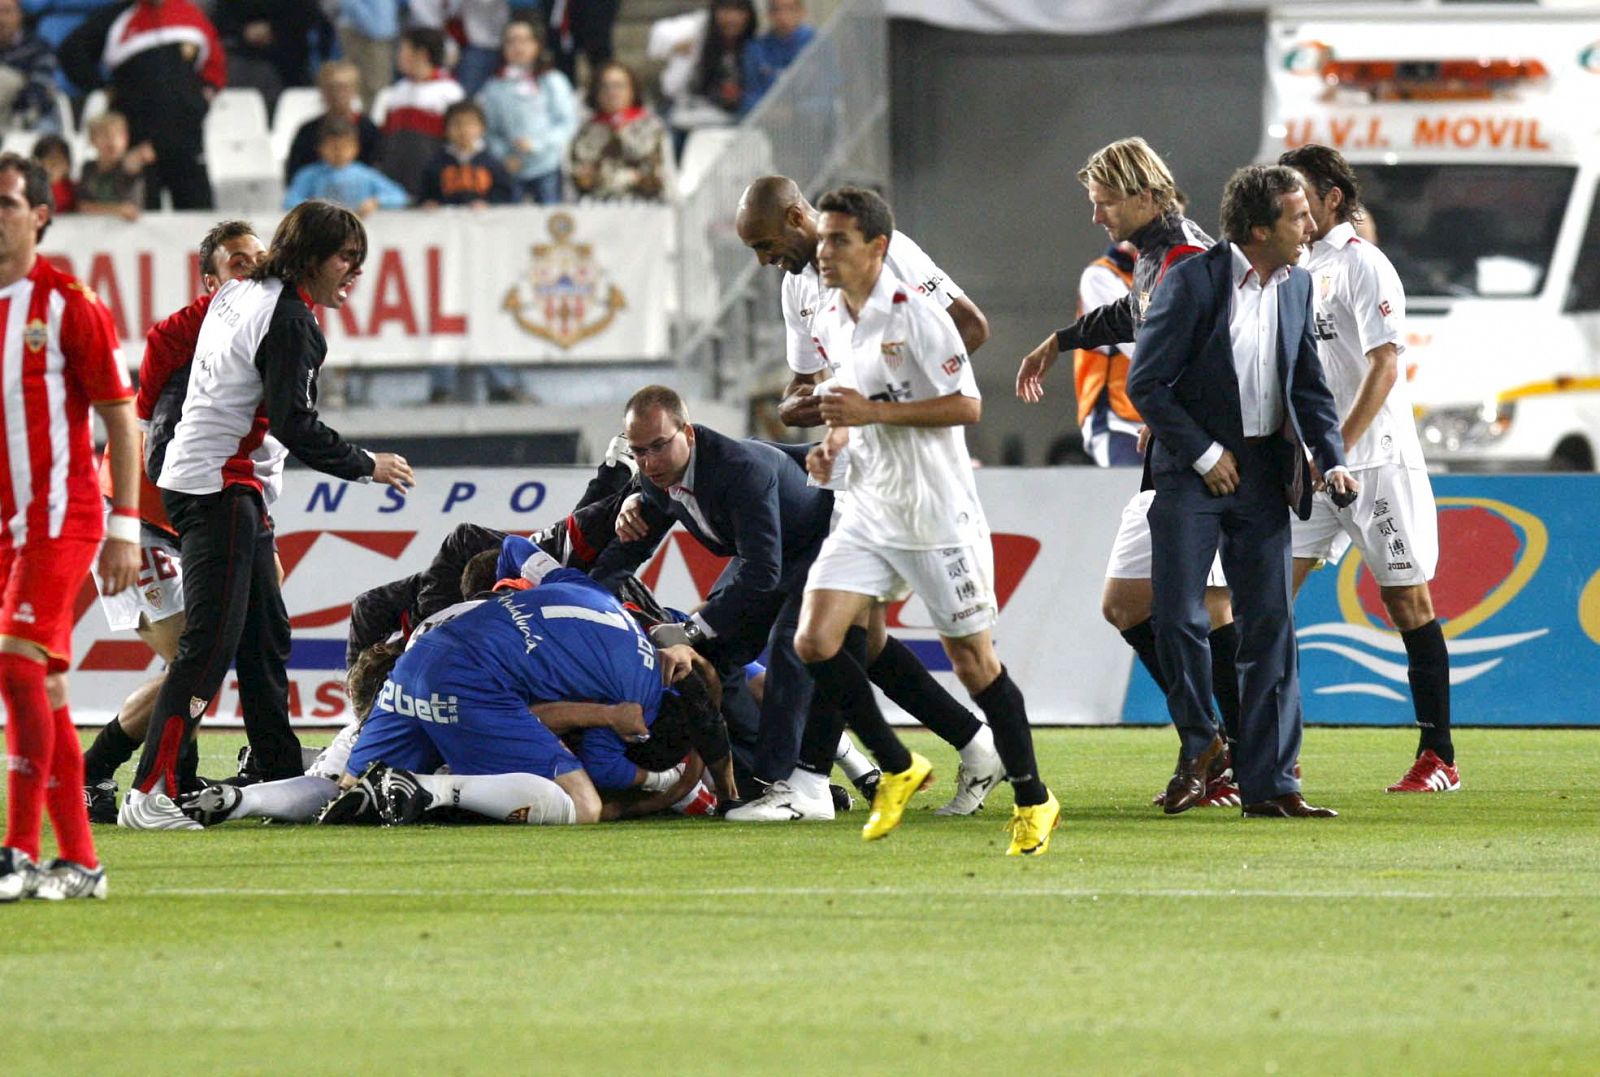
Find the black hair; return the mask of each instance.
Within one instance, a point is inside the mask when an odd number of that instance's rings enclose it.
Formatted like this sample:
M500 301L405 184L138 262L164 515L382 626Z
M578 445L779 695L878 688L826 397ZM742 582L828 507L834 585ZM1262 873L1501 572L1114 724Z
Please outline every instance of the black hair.
M1366 217L1366 208L1362 203L1359 183L1347 160L1337 150L1317 144L1307 144L1282 153L1277 163L1302 173L1311 183L1319 198L1325 198L1329 191L1336 187L1341 191L1342 200L1337 212L1340 221L1355 221Z
M850 186L842 186L825 193L817 204L818 211L840 213L852 217L865 239L870 241L880 236L890 237L895 229L894 216L887 202L877 193L865 188Z
M360 218L347 209L326 201L313 199L301 203L290 210L276 228L266 259L252 273L252 279L259 280L277 277L293 284L308 278L329 258L352 245L359 247L361 261L365 260L367 249L366 233Z
M44 235L55 212L55 207L51 182L41 163L36 159L25 157L14 152L0 152L0 172L9 171L15 172L22 176L24 183L24 195L30 207L45 206L49 212L45 224L36 231L36 243Z
M212 227L205 235L199 245L198 251L201 273L205 275L217 275L213 262L215 253L228 241L249 235L256 235L256 230L249 222L238 219L223 220Z
M1239 246L1251 241L1251 228L1258 226L1272 228L1282 214L1280 196L1302 190L1302 180L1293 169L1280 165L1252 165L1238 169L1228 180L1224 190L1220 214L1220 229L1225 238Z
M424 53L435 68L440 67L443 63L445 55L445 36L440 30L426 27L411 27L401 33L401 39L415 49Z

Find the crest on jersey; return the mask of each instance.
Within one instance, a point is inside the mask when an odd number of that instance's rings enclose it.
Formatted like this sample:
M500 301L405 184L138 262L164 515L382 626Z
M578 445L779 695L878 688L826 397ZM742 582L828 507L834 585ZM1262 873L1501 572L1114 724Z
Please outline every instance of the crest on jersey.
M1141 318L1146 315L1150 304L1151 294L1149 291L1142 291L1138 293L1138 302Z
M552 242L533 245L527 276L507 291L501 305L525 332L566 350L605 331L626 306L625 296L597 261L591 244L574 242L576 223L571 214L560 212L552 214L547 225Z
M44 348L48 340L48 329L46 324L42 319L36 318L27 324L24 330L23 337L26 346L29 351L38 352Z
M1333 284L1332 274L1323 274L1318 277L1319 298L1325 302L1330 298Z
M880 346L881 354L886 365L891 369L897 369L904 361L905 341L883 341Z

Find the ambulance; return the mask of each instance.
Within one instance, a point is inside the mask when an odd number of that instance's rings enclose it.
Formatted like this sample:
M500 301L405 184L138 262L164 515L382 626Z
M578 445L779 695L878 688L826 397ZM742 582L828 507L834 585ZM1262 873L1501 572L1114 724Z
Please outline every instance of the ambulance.
M1394 264L1406 289L1408 335L1402 360L1429 465L1446 470L1595 470L1600 450L1600 2L1543 6L1497 4L1282 8L1269 15L1265 130L1260 159L1273 161L1286 149L1313 142L1335 147L1355 166L1379 245Z

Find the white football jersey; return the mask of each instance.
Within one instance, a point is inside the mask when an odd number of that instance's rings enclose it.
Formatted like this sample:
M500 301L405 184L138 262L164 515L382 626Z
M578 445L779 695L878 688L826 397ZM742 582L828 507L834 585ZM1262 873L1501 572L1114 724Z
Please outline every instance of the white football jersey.
M785 273L782 288L782 308L786 332L786 359L791 370L799 374L812 374L825 369L827 365L818 355L813 345L813 322L828 291L823 285L816 265L812 261L798 274ZM966 293L909 237L896 230L891 236L885 259L885 271L933 301L941 311Z
M963 427L916 427L877 424L849 428L849 496L843 499L837 530L871 544L906 549L934 549L985 540L989 530L978 497ZM837 382L873 399L899 402L933 399L957 393L977 399L980 394L963 344L951 318L943 308L896 278L886 267L856 320L849 314L842 291L828 291L813 321L814 346L820 360L836 371Z
M1319 356L1341 420L1349 414L1370 364L1366 353L1392 342L1403 356L1404 291L1394 267L1376 246L1360 239L1346 221L1315 242L1300 264L1312 277L1315 326ZM1403 366L1397 380L1363 437L1346 454L1348 467L1353 471L1392 463L1411 468L1425 468Z

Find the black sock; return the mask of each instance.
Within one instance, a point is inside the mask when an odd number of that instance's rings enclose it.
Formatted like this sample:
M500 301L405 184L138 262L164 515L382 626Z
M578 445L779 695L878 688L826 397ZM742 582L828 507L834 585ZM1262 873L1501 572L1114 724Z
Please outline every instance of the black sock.
M1049 792L1038 775L1033 744L1022 694L1003 666L1000 674L990 685L972 697L985 714L992 731L996 748L1013 788L1016 804L1023 807L1045 803Z
M1213 694L1221 714L1225 737L1231 750L1236 747L1239 734L1239 684L1236 662L1238 639L1236 627L1230 622L1212 630L1209 639L1212 666Z
M839 742L845 731L845 717L838 707L818 699L821 690L813 693L813 701L802 732L796 766L801 769L824 776L830 776L837 758Z
M883 717L872 692L872 687L862 666L848 650L842 649L830 659L806 664L815 682L816 691L823 694L823 706L836 706L843 714L847 725L858 736L881 770L888 772L903 772L911 766L911 755Z
M1161 668L1157 651L1155 634L1151 617L1129 628L1120 631L1122 636L1135 651L1144 667L1150 675L1164 698L1169 694L1170 685Z
M197 736L190 735L180 750L177 766L177 774L180 792L185 793L193 792L203 787L205 783L198 776L199 753Z
M1454 751L1450 731L1450 694L1448 649L1439 623L1436 618L1425 625L1400 633L1410 662L1408 674L1417 722L1421 728L1418 755L1425 750L1432 750L1447 764L1454 764Z
M84 754L84 780L86 785L113 778L117 770L131 758L143 742L127 735L120 725L120 718L114 717L97 735L94 741Z
M981 728L981 722L940 684L902 641L891 636L876 659L866 667L871 682L884 691L885 695L931 731L959 750L968 744Z

